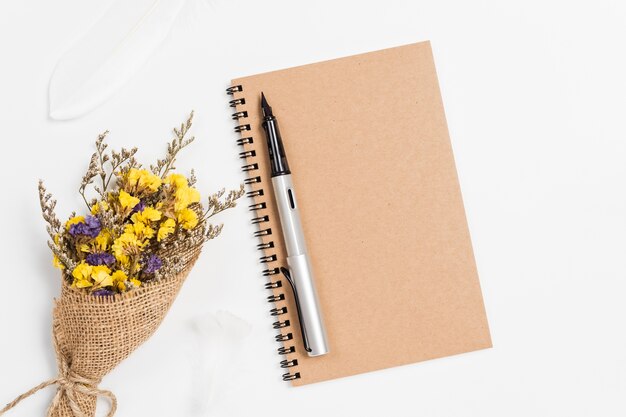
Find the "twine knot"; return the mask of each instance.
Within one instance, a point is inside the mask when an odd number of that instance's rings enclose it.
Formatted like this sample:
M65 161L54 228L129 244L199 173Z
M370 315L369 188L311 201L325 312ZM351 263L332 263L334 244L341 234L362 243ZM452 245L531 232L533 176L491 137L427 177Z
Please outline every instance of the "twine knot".
M74 417L94 417L84 413L77 400L77 394L81 394L96 399L101 396L109 399L110 403L110 407L107 417L113 417L117 407L117 400L113 393L107 390L102 390L97 387L99 380L86 378L71 370L66 359L61 354L55 342L55 349L57 356L57 361L59 368L59 373L58 377L44 382L19 396L0 410L0 416L11 409L15 407L18 403L42 389L52 385L58 385L57 391L48 409L47 416L50 417L54 416L63 399L66 398L69 407Z
M63 397L67 397L67 403L72 412L75 417L90 417L85 414L81 408L76 398L76 393L96 398L100 396L108 398L111 404L107 417L113 417L117 407L117 402L115 397L112 392L106 390L102 390L97 387L99 380L91 379L82 376L71 370L65 361L59 361L59 377L56 378L55 382L58 386L57 392L48 410L48 417L53 416L55 411L60 404Z
M66 390L73 390L75 383L68 379L64 377L57 378L57 382L60 388Z

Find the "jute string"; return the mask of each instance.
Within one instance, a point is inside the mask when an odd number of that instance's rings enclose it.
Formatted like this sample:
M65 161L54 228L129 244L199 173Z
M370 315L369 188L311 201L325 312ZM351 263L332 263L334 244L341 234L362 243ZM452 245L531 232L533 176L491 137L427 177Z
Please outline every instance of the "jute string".
M53 313L53 343L59 370L58 376L37 386L21 395L0 411L0 416L26 398L51 385L57 385L57 391L47 413L47 417L95 417L97 397L107 398L111 403L107 417L113 417L117 407L115 396L110 391L102 390L97 387L102 378L152 335L163 320L200 253L200 246L186 248L174 247L168 249L177 255L184 266L180 272L173 276L146 284L127 292L107 297L95 297L72 288L67 278L63 280L60 299L56 301ZM171 257L171 253L159 253L161 259Z
M109 399L110 403L110 407L107 417L113 417L117 408L117 401L115 395L110 391L97 388L98 381L89 379L81 376L71 370L66 359L61 352L55 335L54 340L55 352L59 369L59 377L44 382L24 393L20 395L14 400L6 405L0 412L0 416L4 414L25 399L45 388L52 385L58 385L57 391L48 409L47 414L48 417L52 416L60 405L64 395L67 399L67 403L75 417L90 417L82 411L76 399L76 394L78 393L95 398L101 396Z

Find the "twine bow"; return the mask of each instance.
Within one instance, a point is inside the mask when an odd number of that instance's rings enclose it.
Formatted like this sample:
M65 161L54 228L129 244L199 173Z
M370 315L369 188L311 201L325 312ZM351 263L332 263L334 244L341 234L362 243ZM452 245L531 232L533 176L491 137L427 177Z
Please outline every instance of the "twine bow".
M61 353L55 336L54 341L55 351L59 368L59 377L44 382L19 396L0 410L0 416L16 406L20 402L39 391L51 385L58 385L57 391L47 412L47 416L51 417L60 405L64 395L67 399L67 403L75 417L92 417L85 414L80 407L76 399L76 393L82 394L96 398L100 396L110 399L110 407L107 417L113 417L117 407L117 401L115 395L110 391L97 388L98 381L89 379L77 374L71 370L65 357Z

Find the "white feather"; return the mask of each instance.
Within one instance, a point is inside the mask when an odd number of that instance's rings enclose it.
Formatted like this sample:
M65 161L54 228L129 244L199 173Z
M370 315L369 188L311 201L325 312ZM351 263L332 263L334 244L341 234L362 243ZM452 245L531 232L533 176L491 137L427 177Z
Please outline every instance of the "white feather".
M116 0L98 22L60 59L51 78L49 94L50 106L50 117L59 120L66 120L82 116L95 108L114 94L147 60L167 36L185 0L136 0L130 1Z
M242 385L241 372L238 367L241 360L240 353L252 329L249 323L231 313L224 311L219 311L214 314L207 314L192 320L191 327L196 341L195 348L190 357L194 358L191 409L193 415L230 415L232 410L236 409L237 405L229 401L233 396L240 395L239 389Z

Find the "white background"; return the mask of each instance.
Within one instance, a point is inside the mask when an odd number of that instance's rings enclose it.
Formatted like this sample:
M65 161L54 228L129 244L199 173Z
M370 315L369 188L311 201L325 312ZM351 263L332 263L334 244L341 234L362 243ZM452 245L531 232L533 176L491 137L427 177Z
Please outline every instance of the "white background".
M456 416L593 416L614 417L626 415L625 257L626 249L626 48L626 5L619 1L486 1L318 1L188 0L164 44L113 98L83 118L59 123L48 118L48 84L55 65L64 52L104 13L111 1L75 0L42 1L6 0L0 3L0 175L0 404L56 374L50 334L52 298L58 294L59 275L51 266L36 193L36 182L41 176L59 200L58 210L63 217L82 204L76 190L98 133L109 128L112 147L139 145L141 159L149 162L162 153L171 128L195 108L197 142L180 160L179 169L197 168L200 188L205 194L222 186L235 187L242 180L224 90L230 78L429 39L432 43L494 343L494 349L294 389L282 382L256 253L244 203L220 218L227 224L221 239L210 242L163 325L153 338L103 380L102 387L114 390L119 400L118 416L270 415ZM224 310L247 322L251 330L247 338L235 338L225 353L217 337L205 348L192 326L207 326L213 313ZM205 389L192 368L219 350L220 373L207 377L218 386L212 399L203 398ZM50 388L13 409L11 416L42 415L53 393ZM204 409L193 405L206 400Z

